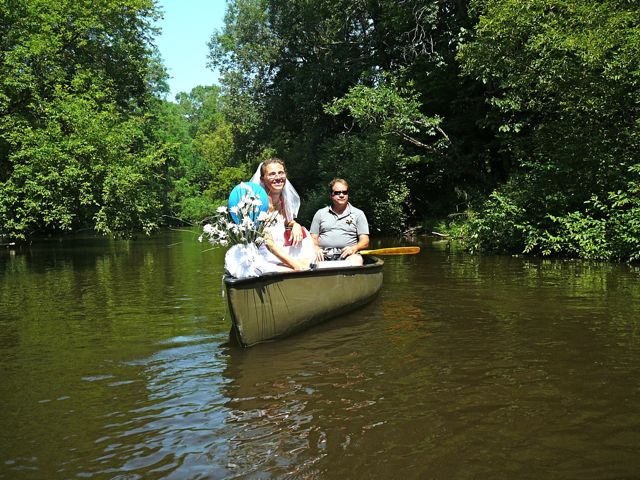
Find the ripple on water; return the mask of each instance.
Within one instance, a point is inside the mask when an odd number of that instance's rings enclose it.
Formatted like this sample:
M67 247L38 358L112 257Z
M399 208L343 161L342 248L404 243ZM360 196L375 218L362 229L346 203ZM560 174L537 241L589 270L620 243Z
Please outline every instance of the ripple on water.
M156 240L145 247L133 242L122 250L52 266L21 277L19 268L2 284L11 314L2 314L3 377L1 381L3 453L0 478L50 478L353 478L358 475L369 478L633 478L640 467L637 450L640 440L640 347L637 315L640 293L636 277L611 267L586 268L568 264L526 262L514 258L473 257L426 248L423 255L387 259L383 291L369 306L291 338L242 351L226 346L228 327L219 298L221 272L211 272L210 266L221 264L221 255L212 260L199 251L182 254Z

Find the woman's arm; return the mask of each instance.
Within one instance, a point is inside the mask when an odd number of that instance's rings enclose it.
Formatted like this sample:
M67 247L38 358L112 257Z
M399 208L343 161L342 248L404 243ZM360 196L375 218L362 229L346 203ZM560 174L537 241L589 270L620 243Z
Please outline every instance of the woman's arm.
M270 235L265 236L265 244L269 251L274 255L284 264L290 268L297 271L310 269L310 265L308 261L300 260L296 259L291 256L280 246L276 243Z
M302 226L294 220L289 221L286 227L291 228L291 241L293 246L296 246L301 243L304 237L303 235Z

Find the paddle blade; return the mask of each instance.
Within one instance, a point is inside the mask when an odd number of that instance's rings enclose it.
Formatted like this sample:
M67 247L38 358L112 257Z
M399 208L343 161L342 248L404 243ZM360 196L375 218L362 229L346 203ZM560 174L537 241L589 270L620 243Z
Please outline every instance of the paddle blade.
M364 255L403 255L416 254L420 252L420 247L416 246L409 246L405 247L394 247L359 251L358 253Z

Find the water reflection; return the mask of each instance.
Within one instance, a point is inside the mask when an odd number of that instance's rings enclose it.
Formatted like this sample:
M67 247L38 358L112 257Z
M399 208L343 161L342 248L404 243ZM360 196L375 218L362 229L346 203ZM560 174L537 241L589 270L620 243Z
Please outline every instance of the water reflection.
M138 445L127 424L144 425L149 418L147 400L158 401L148 394L150 387L146 367L136 364L137 359L160 354L173 339L194 337L200 345L206 336L228 330L223 320L224 306L211 298L219 298L221 273L220 252L208 252L188 234L172 232L166 235L139 242L75 239L53 244L40 244L0 257L0 346L2 379L0 393L5 408L0 417L3 426L0 477L17 478L61 478L132 468L129 462L120 462L129 455L138 458L141 454L138 448L148 441L153 428L142 434Z
M639 271L625 266L470 255L441 244L426 244L420 256L386 258L384 286L379 297L366 307L291 338L243 350L229 346L220 281L222 251L208 251L187 234L172 232L145 241L49 247L2 257L0 265L0 396L4 407L0 412L0 479L93 477L102 478L396 478L632 478L640 467L640 369L637 313L640 306Z
M312 334L303 334L292 340L265 345L244 351L231 350L224 376L232 380L225 385L225 394L229 399L226 405L232 410L225 423L234 433L231 438L230 465L241 474L269 472L276 476L285 475L309 475L316 472L320 461L334 452L347 452L351 442L357 442L365 432L384 424L385 420L371 421L366 411L373 408L383 397L383 391L370 391L378 376L384 373L382 365L371 364L372 359L354 341L369 327L354 317L345 317L344 326L336 325L315 328Z
M118 461L110 470L130 475L136 475L140 478L185 478L184 472L188 470L192 474L204 469L216 478L221 478L221 470L209 462L210 458L226 458L227 444L222 438L212 435L225 418L224 398L220 391L224 381L220 374L224 365L224 359L218 355L212 355L221 339L219 335L212 337L177 337L163 344L162 349L147 358L129 363L140 370L139 376L144 391L132 397L137 400L124 415L116 411L106 415L110 422L104 425L101 442L104 446L104 458L109 464Z

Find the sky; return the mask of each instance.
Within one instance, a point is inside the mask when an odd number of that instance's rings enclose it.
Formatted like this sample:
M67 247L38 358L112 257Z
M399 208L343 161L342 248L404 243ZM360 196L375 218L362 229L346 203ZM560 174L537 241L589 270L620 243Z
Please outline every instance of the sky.
M200 85L210 85L217 82L217 74L206 66L208 50L207 44L215 30L223 27L226 0L157 0L157 4L164 13L164 19L157 24L162 30L161 34L155 39L170 77L168 82L171 91L167 98L171 100L175 100L175 95L180 92L190 92L193 87Z

